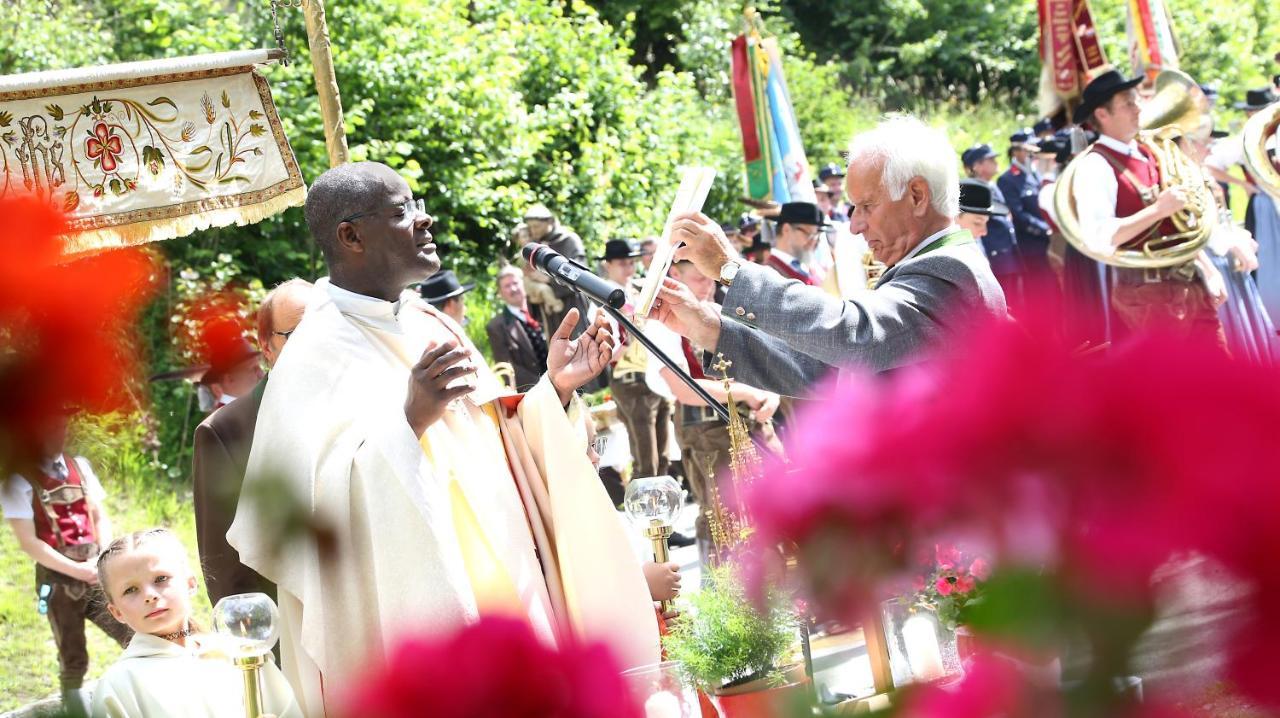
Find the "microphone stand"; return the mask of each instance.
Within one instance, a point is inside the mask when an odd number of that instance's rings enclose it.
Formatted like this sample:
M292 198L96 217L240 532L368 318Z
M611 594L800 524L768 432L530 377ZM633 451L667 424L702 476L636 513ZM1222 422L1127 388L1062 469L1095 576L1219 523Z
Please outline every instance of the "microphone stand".
M682 382L698 395L727 425L730 420L729 410L699 385L687 371L681 368L659 348L618 309L584 291L564 278L548 271L543 267L537 267L539 271L548 276L557 284L571 290L599 307L635 337L655 356L678 376ZM765 455L785 461L785 459L748 432L753 444ZM573 260L569 260L571 264L590 274L594 274L589 268Z
M630 320L619 310L588 296L589 300L598 306L622 326L630 335L634 337L668 368L672 370L681 381L699 396L725 423L729 423L730 415L726 406L714 398L686 371L677 364L659 348ZM779 459L783 458L752 434L751 439L756 448L764 454Z

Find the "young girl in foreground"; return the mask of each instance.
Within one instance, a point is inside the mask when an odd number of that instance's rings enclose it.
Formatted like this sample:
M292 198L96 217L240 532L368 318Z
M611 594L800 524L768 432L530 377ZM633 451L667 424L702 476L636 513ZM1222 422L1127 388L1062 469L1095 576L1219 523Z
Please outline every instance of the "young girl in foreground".
M242 674L225 655L210 650L216 638L198 635L191 619L191 601L196 592L196 581L188 565L185 549L174 534L165 529L153 529L122 536L111 543L98 559L99 584L105 592L111 614L136 632L122 656L98 682L93 695L94 718L240 718L245 715ZM262 712L292 718L301 715L290 688L277 667L269 660L261 670Z

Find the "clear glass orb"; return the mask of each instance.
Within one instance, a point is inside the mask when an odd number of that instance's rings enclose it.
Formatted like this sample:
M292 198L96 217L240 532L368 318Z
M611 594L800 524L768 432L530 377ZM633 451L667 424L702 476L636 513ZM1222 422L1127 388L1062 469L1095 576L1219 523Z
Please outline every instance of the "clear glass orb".
M273 648L279 637L279 616L277 606L265 593L244 593L224 597L215 605L213 613L214 630L227 638L234 648L233 652L246 656L262 655Z
M656 519L660 525L672 525L682 508L684 493L677 482L671 476L658 476L631 480L627 485L624 500L624 509L629 518L638 525L649 526Z

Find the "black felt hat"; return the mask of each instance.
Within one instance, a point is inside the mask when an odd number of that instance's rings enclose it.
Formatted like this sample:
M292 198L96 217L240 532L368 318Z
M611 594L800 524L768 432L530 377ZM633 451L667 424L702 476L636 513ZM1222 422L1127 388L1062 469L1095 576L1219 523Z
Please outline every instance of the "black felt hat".
M620 259L626 259L639 257L642 253L639 248L634 245L629 241L624 239L613 239L606 242L604 253L599 259L606 261Z
M1137 86L1143 80L1141 76L1126 79L1120 72L1113 69L1102 73L1091 81L1085 88L1082 94L1082 102L1075 110L1072 118L1074 123L1081 124L1087 120L1097 108L1103 105L1118 93Z
M420 292L423 298L431 303L443 302L448 299L462 294L473 289L475 284L461 284L452 270L443 270L428 278L420 284Z
M1266 87L1247 91L1245 101L1234 103L1234 106L1238 109L1249 111L1258 110L1262 109L1280 100L1280 95L1277 94L1274 87Z
M824 226L828 224L826 218L816 204L807 202L789 202L782 205L778 214L773 218L777 224L805 224L819 226Z
M961 179L960 184L960 209L961 213L980 214L989 216L998 215L1006 215L1010 212L1005 205L993 199L993 193L990 185L985 182L974 179Z

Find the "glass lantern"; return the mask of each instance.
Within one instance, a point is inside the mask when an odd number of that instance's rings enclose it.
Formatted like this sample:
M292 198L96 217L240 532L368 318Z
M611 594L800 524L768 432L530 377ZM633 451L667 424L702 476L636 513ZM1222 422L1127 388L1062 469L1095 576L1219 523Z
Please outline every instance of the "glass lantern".
M683 505L684 493L677 482L670 475L632 479L627 485L623 503L625 512L634 524L642 529L651 542L655 563L666 563L670 558L668 540L673 532L673 524ZM663 600L659 605L664 614L672 609L671 600Z
M264 593L244 593L224 597L214 606L213 618L215 631L231 640L236 656L262 655L271 651L279 637L279 616L276 604Z
M638 526L645 528L655 525L669 526L673 525L683 505L683 492L674 478L667 476L658 476L634 479L627 484L624 500L624 509L629 518Z
M958 653L955 633L942 626L932 611L919 608L900 599L892 599L881 604L884 626L894 686L903 686L910 683L923 683L961 675L963 671Z
M215 631L226 639L233 663L242 671L244 686L244 702L246 718L259 718L263 715L259 673L269 653L279 639L279 617L277 605L264 593L244 593L224 597L215 605L213 616Z
M699 718L702 714L696 691L684 681L680 672L680 663L673 661L667 661L659 663L647 665L628 670L622 674L636 703L642 707L644 718Z

